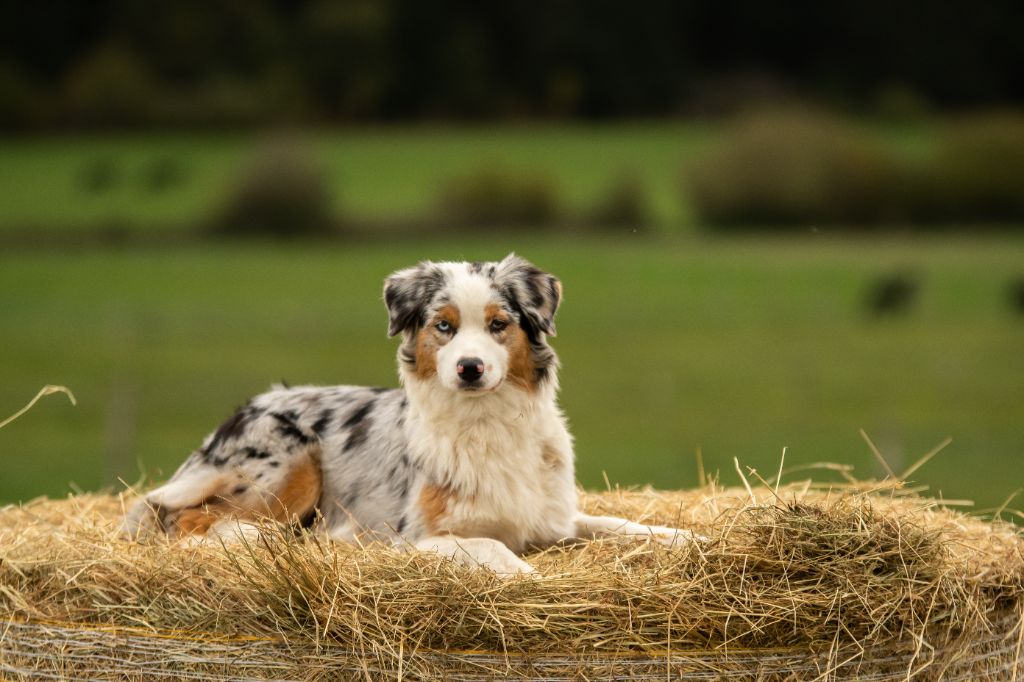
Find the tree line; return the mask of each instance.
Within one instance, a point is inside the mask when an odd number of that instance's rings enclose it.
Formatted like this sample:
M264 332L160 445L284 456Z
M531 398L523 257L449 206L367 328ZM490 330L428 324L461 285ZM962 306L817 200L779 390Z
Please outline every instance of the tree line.
M0 25L0 123L4 128L238 124L280 121L326 122L360 120L551 118L589 118L721 113L752 99L793 96L808 97L845 108L961 108L1024 103L1023 4L1014 0L914 4L889 0L768 3L751 0L688 1L682 0L564 0L505 2L382 0L198 0L152 3L129 0L9 2Z

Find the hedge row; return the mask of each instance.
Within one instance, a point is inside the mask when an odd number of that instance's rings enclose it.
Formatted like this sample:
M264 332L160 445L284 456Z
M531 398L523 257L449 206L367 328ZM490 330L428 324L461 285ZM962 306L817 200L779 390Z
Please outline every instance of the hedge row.
M755 114L738 120L723 134L723 141L703 158L691 163L684 175L684 192L703 223L711 229L735 227L798 227L822 223L867 227L883 224L915 224L933 227L970 223L1018 223L1024 220L1024 116L1003 113L969 117L946 122L936 130L931 148L908 151L849 121L821 113L790 111Z
M614 178L592 205L582 210L568 208L557 185L548 175L497 166L487 166L462 175L450 177L441 183L434 206L414 222L424 225L436 225L447 230L469 230L481 228L549 229L556 227L603 230L646 228L652 220L646 188L635 176L627 174ZM226 198L210 223L210 231L216 235L293 237L326 236L354 229L345 219L334 214L324 172L298 144L278 141L259 152Z

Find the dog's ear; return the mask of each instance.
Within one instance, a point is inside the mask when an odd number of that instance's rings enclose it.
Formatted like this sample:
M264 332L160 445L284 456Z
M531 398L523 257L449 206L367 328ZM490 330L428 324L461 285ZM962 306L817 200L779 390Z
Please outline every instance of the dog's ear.
M552 336L556 334L554 318L562 297L562 284L556 277L539 269L524 259L514 254L510 254L498 264L494 277L495 282L512 304L517 306L526 317L528 322L541 332Z
M433 263L426 261L414 267L395 272L385 280L384 299L389 315L388 337L392 337L401 332L415 329L424 324L427 307L444 284L444 275L442 270Z

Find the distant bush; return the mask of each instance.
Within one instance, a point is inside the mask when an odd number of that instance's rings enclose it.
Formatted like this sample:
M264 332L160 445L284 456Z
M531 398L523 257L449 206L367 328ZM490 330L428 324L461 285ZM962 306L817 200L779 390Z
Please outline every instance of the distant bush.
M186 169L179 159L166 156L161 156L150 163L144 170L142 178L145 189L153 193L160 193L183 183L186 179Z
M91 194L105 193L119 183L121 176L121 169L117 160L113 157L104 155L90 159L82 165L77 174L76 182L79 188Z
M309 157L300 145L293 141L275 140L260 150L242 175L213 221L212 231L216 234L238 236L267 236L283 238L331 235L336 227L331 205L331 198L325 173Z
M703 222L716 226L792 226L820 223L871 223L887 218L891 212L892 186L901 173L899 165L883 147L865 132L835 117L806 111L790 111L755 114L741 119L727 131L728 139L706 157L693 163L685 175L687 193Z
M649 227L652 220L652 212L648 194L641 178L634 173L623 173L614 178L599 197L595 205L585 217L587 225L599 228L623 228L644 229Z
M941 129L935 154L923 162L918 169L909 196L911 214L917 221L940 222L1018 222L1024 220L1024 116L1011 114L990 114L959 119Z
M938 227L966 222L1019 223L1024 219L1024 115L1005 114L965 117L938 128L933 153L916 158L903 157L855 125L838 118L819 114L792 111L748 116L727 129L725 141L704 158L691 163L685 175L685 192L703 222L710 227L771 226L791 228L821 223L860 227L890 222Z
M548 177L532 173L515 172L507 169L489 167L469 174L452 178L445 182L440 191L438 206L439 217L452 227L499 226L528 226L539 227L550 226L560 218L560 202L556 186Z

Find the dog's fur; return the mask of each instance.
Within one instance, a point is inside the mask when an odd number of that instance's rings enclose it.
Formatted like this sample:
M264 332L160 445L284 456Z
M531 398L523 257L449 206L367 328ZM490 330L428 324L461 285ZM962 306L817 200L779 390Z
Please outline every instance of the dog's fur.
M340 541L375 538L440 553L467 564L485 565L503 575L533 570L517 556L529 548L542 548L565 539L619 533L648 536L668 543L693 537L686 531L642 525L616 518L587 516L577 510L572 441L557 403L557 358L545 339L555 333L554 317L563 293L559 280L512 254L498 263L423 263L389 276L384 289L390 336L403 335L398 354L402 390L343 386L276 388L251 400L202 442L168 482L144 496L127 513L123 528L134 538L153 531L191 542L258 533L256 523L264 520L318 526Z

